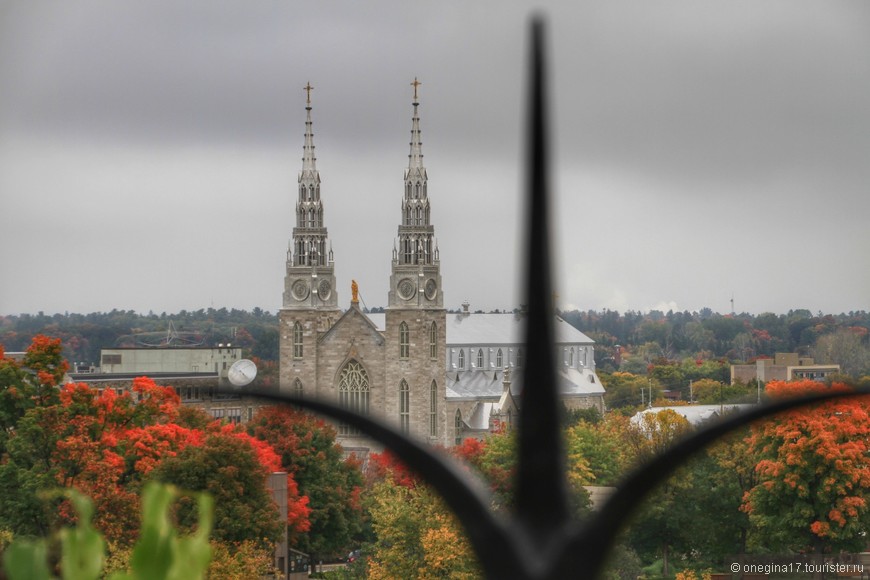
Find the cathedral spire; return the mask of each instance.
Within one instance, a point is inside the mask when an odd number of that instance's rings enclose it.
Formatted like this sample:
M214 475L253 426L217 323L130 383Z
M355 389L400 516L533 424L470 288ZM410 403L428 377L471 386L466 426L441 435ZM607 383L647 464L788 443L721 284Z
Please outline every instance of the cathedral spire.
M401 220L398 230L398 248L394 244L391 286L388 302L390 308L442 308L440 267L433 227L430 217L430 202L428 196L428 179L423 160L419 112L419 91L420 82L416 77L411 84L414 90L412 103L413 108L409 164L404 173L404 193L401 206Z
M314 151L311 112L311 91L314 87L311 86L309 81L303 89L307 92L306 99L306 110L307 114L305 126L305 136L303 162L303 171L316 171Z
M299 174L296 207L296 222L287 253L287 272L285 279L284 308L319 308L334 309L336 305L334 270L334 257L324 220L324 210L321 198L321 179L315 163L311 110L311 92L313 88L308 82L303 89L306 93L306 114L302 169Z
M418 88L422 83L415 77L414 81L410 83L414 88L413 103L413 111L411 137L409 160L409 170L416 169L423 169L423 164L422 143L420 139L421 135L418 111L419 102L418 93Z

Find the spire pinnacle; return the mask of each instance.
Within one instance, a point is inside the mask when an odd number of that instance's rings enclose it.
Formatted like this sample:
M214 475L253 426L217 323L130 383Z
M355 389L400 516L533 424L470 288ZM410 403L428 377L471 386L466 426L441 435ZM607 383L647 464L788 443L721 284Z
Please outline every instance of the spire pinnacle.
M304 146L303 164L302 171L311 170L316 170L315 162L313 136L311 114L311 91L314 87L309 83L302 89L306 91L306 126Z
M413 99L414 104L418 104L418 88L422 83L418 81L417 77L416 76L414 80L411 84L414 88L414 101Z
M410 83L414 88L413 103L413 111L411 137L409 160L409 169L423 169L423 164L422 143L420 139L421 135L418 111L419 102L418 93L418 88L422 83L415 77L414 81Z

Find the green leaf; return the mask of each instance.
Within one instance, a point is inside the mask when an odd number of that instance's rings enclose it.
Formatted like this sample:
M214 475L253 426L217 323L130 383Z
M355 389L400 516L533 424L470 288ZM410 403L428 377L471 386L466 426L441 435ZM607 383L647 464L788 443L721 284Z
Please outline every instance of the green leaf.
M47 542L43 539L38 540L16 540L5 550L3 563L4 569L10 580L52 580L47 563Z

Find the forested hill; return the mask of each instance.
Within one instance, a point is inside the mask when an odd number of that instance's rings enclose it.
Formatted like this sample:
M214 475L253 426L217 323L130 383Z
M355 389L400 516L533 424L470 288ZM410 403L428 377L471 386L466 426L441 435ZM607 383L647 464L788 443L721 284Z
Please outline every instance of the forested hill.
M792 310L785 314L747 314L725 315L704 308L699 312L665 312L569 311L560 313L563 318L596 341L596 358L603 371L618 354L617 349L641 355L648 360L659 358L673 360L685 358L749 361L778 352L798 352L822 359L825 349L851 349L854 362L849 365L861 367L869 349L870 313L862 311L834 315L814 314L807 310ZM0 342L7 351L25 350L35 334L45 334L62 339L67 360L95 364L101 347L162 345L168 342L175 345L197 344L210 346L229 342L245 349L245 355L275 361L278 355L278 336L277 315L257 308L252 311L207 308L170 314L138 314L133 311L113 310L107 313L0 316Z
M0 344L4 345L6 351L19 351L27 349L34 334L43 334L62 339L65 356L70 362L99 363L100 348L144 346L210 346L229 343L242 347L246 356L252 356L267 360L278 360L278 315L256 308L252 311L207 308L170 314L138 314L133 311L114 310L105 313L36 315L0 316Z

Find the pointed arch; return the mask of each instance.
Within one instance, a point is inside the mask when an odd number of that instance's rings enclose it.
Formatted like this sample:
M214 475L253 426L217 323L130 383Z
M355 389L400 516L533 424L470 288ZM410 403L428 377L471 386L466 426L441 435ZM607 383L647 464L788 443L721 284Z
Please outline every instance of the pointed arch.
M455 414L454 421L454 441L455 445L460 445L462 442L463 427L463 423L461 411L457 409Z
M482 348L480 348L477 353L476 360L476 367L479 368L483 368L484 364L484 356Z
M303 359L303 330L301 325L297 320L293 326L293 359Z
M303 398L304 394L304 388L302 383L300 379L296 378L293 384L292 394L296 397Z
M399 422L402 433L408 433L410 425L410 391L409 386L406 380L402 379L399 386Z
M438 392L437 382L433 380L430 385L429 418L429 433L430 437L437 437L438 432L437 425L437 414Z
M347 409L362 415L367 415L369 411L369 398L370 388L368 375L364 367L354 359L350 359L342 368L339 373L338 384L339 405ZM339 423L339 435L360 435L359 430L345 423Z
M458 365L459 369L463 369L464 371L465 365L465 359L464 350L460 348L458 355Z
M410 354L410 336L409 328L406 322L402 321L399 327L399 359L408 359Z
M429 353L430 359L437 359L437 345L438 333L437 324L433 321L430 326L429 331Z
M496 368L502 368L503 362L503 354L501 349L500 347L497 351L495 364Z

